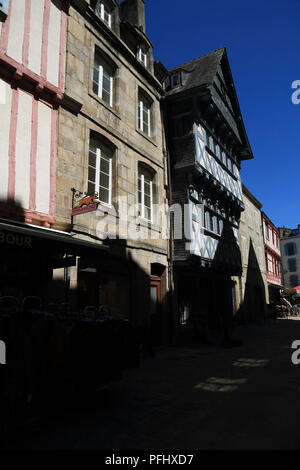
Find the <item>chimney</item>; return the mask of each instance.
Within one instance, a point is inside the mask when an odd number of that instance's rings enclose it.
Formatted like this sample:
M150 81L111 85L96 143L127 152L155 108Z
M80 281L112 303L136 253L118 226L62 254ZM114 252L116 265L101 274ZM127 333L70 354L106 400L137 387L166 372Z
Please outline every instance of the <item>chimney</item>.
M145 11L144 0L121 0L120 7L120 17L121 21L127 21L134 26L138 26L145 34Z

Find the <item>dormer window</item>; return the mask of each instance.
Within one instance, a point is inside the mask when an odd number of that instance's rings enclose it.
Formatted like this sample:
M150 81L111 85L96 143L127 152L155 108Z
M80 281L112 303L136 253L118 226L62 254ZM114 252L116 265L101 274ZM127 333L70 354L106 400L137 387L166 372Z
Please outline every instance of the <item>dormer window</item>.
M137 57L139 61L143 63L146 68L147 66L147 50L142 46L141 45L138 49L138 52Z
M181 72L178 72L174 74L171 77L171 87L172 89L176 87L181 85Z
M101 0L97 2L95 10L96 14L98 14L103 21L111 28L112 20L112 12L110 8L108 6L105 1Z

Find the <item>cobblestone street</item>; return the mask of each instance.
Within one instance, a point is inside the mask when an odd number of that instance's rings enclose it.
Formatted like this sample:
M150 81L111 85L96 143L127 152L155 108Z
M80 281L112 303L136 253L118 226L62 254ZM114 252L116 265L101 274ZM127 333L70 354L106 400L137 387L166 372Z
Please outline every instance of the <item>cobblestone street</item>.
M300 423L300 368L291 363L292 341L300 338L300 321L293 319L280 319L238 328L236 333L244 342L244 346L228 349L212 346L198 346L194 345L170 348L159 351L154 358L147 358L143 360L140 368L126 371L123 380L98 393L97 398L88 400L77 408L40 421L33 429L20 429L2 440L1 448L12 449L150 449L300 449L299 427Z

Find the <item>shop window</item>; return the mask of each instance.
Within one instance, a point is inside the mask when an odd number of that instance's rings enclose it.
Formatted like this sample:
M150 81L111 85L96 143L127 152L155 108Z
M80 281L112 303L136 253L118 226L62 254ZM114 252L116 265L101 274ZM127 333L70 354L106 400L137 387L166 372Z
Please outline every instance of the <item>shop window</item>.
M154 176L155 174L153 170L141 164L140 163L138 170L138 197L139 209L140 217L148 221L153 222L153 196L154 192L153 184Z
M114 149L99 139L91 136L90 143L88 173L88 194L97 194L101 203L111 205L112 197L112 168Z
M93 83L93 91L104 101L110 106L113 106L114 79L115 71L115 67L103 56L96 49L95 54L94 62Z

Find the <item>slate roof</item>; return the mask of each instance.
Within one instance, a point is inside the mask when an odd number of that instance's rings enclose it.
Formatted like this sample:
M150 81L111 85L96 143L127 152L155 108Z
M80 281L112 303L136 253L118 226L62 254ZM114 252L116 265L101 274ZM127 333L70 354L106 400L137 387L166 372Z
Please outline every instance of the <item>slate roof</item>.
M217 72L218 67L225 52L225 47L216 50L205 55L183 64L174 68L169 71L170 75L179 70L186 72L183 76L183 82L180 91L186 90L203 85L212 85L215 76ZM168 94L169 95L180 92L178 88L169 91Z
M210 88L213 86L214 80L222 60L222 67L224 74L224 79L230 86L228 91L228 95L234 110L236 118L234 123L236 124L239 135L238 137L241 138L244 148L243 155L241 155L241 159L245 160L253 158L253 154L248 140L241 113L238 99L236 93L231 72L226 50L226 47L222 47L207 54L169 70L170 77L177 71L182 71L182 81L181 85L169 90L167 89L166 97L185 92L192 89L201 87ZM236 135L236 130L232 130Z

